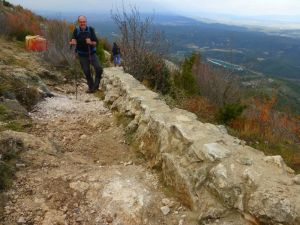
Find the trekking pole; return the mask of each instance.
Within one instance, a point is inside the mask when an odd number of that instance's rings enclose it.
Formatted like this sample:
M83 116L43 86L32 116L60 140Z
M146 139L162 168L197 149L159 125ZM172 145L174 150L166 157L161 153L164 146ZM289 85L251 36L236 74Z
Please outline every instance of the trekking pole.
M77 101L78 91L78 82L77 73L75 70L75 93L76 99ZM75 54L75 53L74 52L74 54ZM74 66L75 66L75 65L74 64Z
M92 72L92 68L91 63L92 65L91 52L90 47L88 44L88 48L89 60L90 64L89 65L90 69L90 73L92 80L94 80ZM94 81L93 84L94 86ZM94 90L94 87L93 88Z
M76 99L77 101L78 92L78 88L77 90L78 86L78 82L77 73L75 70L75 92ZM73 46L71 45L70 45L70 49L71 51ZM75 51L73 55L74 57L74 61L75 59ZM74 63L74 68L76 66ZM72 69L74 69L73 67Z

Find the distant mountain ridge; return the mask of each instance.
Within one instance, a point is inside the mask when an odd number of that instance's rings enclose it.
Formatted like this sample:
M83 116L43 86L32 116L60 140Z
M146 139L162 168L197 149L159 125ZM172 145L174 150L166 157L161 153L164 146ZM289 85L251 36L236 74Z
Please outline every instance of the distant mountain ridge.
M143 17L154 15L154 24L156 29L163 30L171 46L169 54L170 58L178 62L184 57L194 51L199 51L204 58L210 58L223 61L245 67L249 71L253 70L269 76L276 76L282 79L287 78L292 81L283 80L280 84L284 86L284 97L282 102L293 101L293 105L299 110L300 95L299 91L300 85L300 66L299 62L300 54L300 43L298 39L278 36L284 34L293 33L297 34L298 30L284 31L276 31L280 33L275 35L266 31L263 32L245 27L209 22L205 22L179 15L171 14L142 14ZM118 39L116 35L117 29L110 17L110 13L92 13L87 15L89 24L95 27L99 35L106 37L111 41ZM66 19L68 21L73 22L77 20L78 13L74 12L64 13L50 13L46 14L42 13L43 16L50 18ZM248 82L248 76L254 74L244 72L241 76Z
M178 15L170 15L154 14L154 18L153 22L157 30L162 30L171 45L170 54L176 58L182 58L193 51L200 51L206 57L216 58L220 60L227 61L241 65L246 65L253 69L269 75L273 75L281 77L300 78L300 65L297 59L300 58L300 30L265 30L253 28L215 23L209 23ZM116 38L117 29L107 14L103 22L96 15L92 15L88 22L95 27L99 34L104 36L111 40ZM202 51L203 48L212 49L223 49L224 52ZM151 16L152 14L144 14L143 16ZM234 50L232 55L231 50Z

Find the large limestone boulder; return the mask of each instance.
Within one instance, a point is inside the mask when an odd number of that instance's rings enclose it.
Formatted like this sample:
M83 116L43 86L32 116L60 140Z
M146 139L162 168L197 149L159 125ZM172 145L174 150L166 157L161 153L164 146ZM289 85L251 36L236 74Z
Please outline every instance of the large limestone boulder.
M29 70L28 69L15 66L0 65L1 74L0 72L1 91L0 95L7 99L17 100L24 106L28 109L30 109L39 101L43 98L48 97L53 97L53 94L48 88L38 75L40 73L48 73L44 71L46 70L40 69L37 73Z
M7 114L11 117L16 118L29 118L29 113L27 111L17 100L13 99L0 98L0 104L4 106L7 110Z
M24 151L28 151L33 149L37 151L45 152L51 154L56 154L57 150L53 144L48 140L44 140L40 138L30 134L22 132L18 132L10 130L8 130L0 132L0 154L3 155L9 153L18 153Z

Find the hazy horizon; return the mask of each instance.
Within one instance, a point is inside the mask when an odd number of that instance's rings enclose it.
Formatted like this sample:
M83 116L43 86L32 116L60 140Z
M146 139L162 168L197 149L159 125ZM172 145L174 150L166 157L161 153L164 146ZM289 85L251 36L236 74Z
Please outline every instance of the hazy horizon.
M296 0L252 0L251 2L247 2L239 0L201 0L197 1L193 0L180 1L176 0L166 0L162 1L156 0L136 0L132 1L124 1L124 5L133 5L137 7L140 12L154 12L157 14L173 14L194 18L200 20L210 20L222 23L241 25L246 25L274 27L282 29L300 29L300 1ZM105 13L109 14L111 10L115 10L117 8L121 8L122 4L122 0L101 0L101 2L94 0L86 0L84 4L74 0L73 1L67 0L63 1L53 0L50 2L31 0L10 0L8 1L14 4L18 4L35 12L40 13L50 13L59 15L68 14L76 15L81 14L101 14Z

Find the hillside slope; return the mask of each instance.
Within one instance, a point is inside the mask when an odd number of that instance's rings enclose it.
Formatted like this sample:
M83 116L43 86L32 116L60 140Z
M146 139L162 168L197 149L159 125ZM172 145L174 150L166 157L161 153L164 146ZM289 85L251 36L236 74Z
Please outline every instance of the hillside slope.
M4 35L10 38L15 38L20 41L24 40L25 36L29 34L33 34L37 35L42 33L43 24L46 20L42 17L35 14L31 10L25 9L19 5L15 6L5 1L4 0L4 4L1 0L0 5L0 25L1 29L0 31L0 35Z
M7 164L16 171L11 186L1 195L0 220L2 225L21 224L115 224L165 224L172 225L183 224L183 220L190 224L196 224L193 214L176 199L172 193L166 194L167 190L162 184L157 173L147 167L146 161L139 155L126 142L126 138L122 126L100 99L92 95L85 94L86 85L82 82L79 87L79 93L77 101L74 92L74 86L63 81L64 75L48 65L39 57L40 53L26 52L22 43L10 42L0 39L1 56L0 67L0 78L4 80L11 85L2 86L0 105L5 105L6 109L5 113L16 110L3 103L14 101L29 122L20 125L20 129L16 131L7 126L11 119L16 119L14 114L9 117L1 117L0 144L0 173L3 174L2 165ZM33 102L22 102L22 97L19 98L13 85L16 80L21 82L23 90L22 96L26 98L28 89L34 90L39 97ZM55 94L51 98L47 97L47 93ZM49 89L45 84L51 85ZM47 92L43 91L45 87ZM172 213L169 212L172 207Z
M85 94L86 85L82 81L79 87L79 97L75 98L73 85L65 81L64 74L50 67L38 57L39 53L26 52L19 44L2 41L3 57L1 64L1 78L11 79L9 85L3 88L1 101L14 100L29 110L30 125L22 126L25 132L16 132L3 125L0 134L1 159L7 160L8 155L15 155L15 160L10 162L17 172L10 188L3 196L1 221L4 225L19 224L126 224L130 225L151 224L181 225L206 224L284 224L297 225L300 220L299 210L300 200L297 194L300 190L300 177L284 163L280 156L268 156L248 146L242 141L227 134L225 130L215 125L199 122L194 114L176 108L171 109L160 98L158 94L147 89L130 75L123 72L121 68L108 68L104 70L104 75L99 96L105 97L103 101L95 96ZM36 90L37 101L28 103L18 96L27 97L29 89ZM20 95L16 95L13 83L19 79L25 91ZM43 77L45 82L40 79L39 75ZM44 83L50 85L49 90Z

